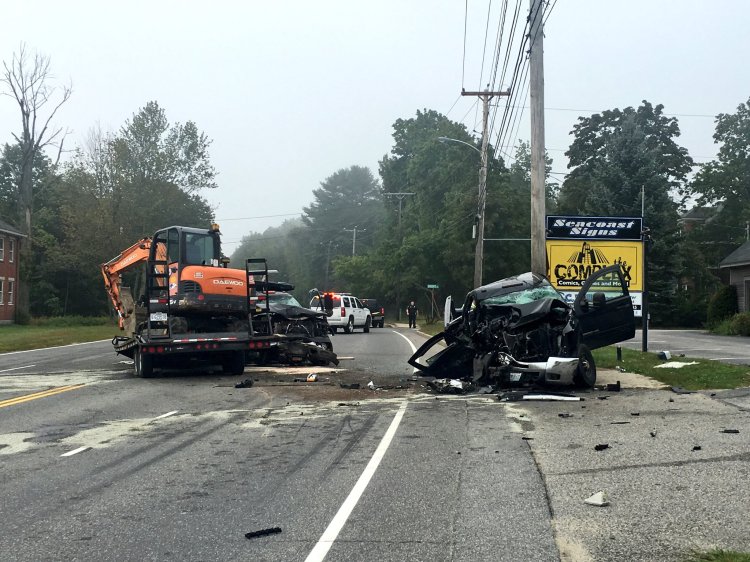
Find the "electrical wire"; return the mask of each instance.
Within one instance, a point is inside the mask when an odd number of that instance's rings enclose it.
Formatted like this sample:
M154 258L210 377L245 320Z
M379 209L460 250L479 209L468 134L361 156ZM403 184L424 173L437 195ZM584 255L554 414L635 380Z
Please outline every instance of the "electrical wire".
M461 84L463 90L465 86L465 72L466 50L467 29L468 9L468 0L465 0L465 16L464 29L463 50L462 73L462 80Z

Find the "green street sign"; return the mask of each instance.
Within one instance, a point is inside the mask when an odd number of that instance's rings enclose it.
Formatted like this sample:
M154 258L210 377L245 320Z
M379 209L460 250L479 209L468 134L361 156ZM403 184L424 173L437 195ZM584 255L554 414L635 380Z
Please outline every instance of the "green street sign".
M429 289L439 289L439 285L435 284L428 284L427 287Z

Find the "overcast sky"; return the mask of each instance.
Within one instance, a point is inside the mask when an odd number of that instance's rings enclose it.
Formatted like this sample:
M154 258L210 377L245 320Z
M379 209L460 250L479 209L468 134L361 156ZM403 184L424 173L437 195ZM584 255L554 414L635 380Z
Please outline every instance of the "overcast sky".
M74 131L68 143L79 144L93 125L114 131L151 99L159 102L171 122L193 120L213 141L210 154L218 173L218 189L203 193L215 208L229 255L245 233L260 231L298 213L312 200L312 190L336 170L356 164L370 167L376 175L378 161L392 148L392 124L396 119L413 117L418 109L434 109L479 131L476 99L459 96L462 86L473 91L486 84L503 0L468 0L465 41L465 0L293 1L191 1L67 2L26 0L22 2L3 2L0 8L0 58L9 61L21 42L50 57L56 79L72 82L74 93L55 122ZM750 96L750 78L745 59L750 49L750 2L737 0L559 0L553 5L545 26L545 74L546 142L556 173L567 171L563 153L571 141L569 134L578 116L616 107L637 106L643 99L664 104L666 113L679 115L682 144L698 162L714 157L713 115L732 111ZM11 98L0 97L0 142L12 142L11 132L20 129L20 118ZM529 113L519 114L517 138L528 140ZM488 18L489 30L483 71L482 62ZM524 19L528 12L528 0L520 7Z

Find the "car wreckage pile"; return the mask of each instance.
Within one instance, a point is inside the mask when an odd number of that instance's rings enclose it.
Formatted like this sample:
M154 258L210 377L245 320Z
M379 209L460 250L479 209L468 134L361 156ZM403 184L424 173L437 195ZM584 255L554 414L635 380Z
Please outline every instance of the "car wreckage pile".
M631 300L619 264L595 271L584 283L572 305L542 276L528 272L477 288L469 293L461 309L454 310L449 300L446 304L446 326L444 331L431 338L414 353L408 362L425 376L435 377L427 384L438 392L461 393L482 388L493 391L521 386L562 386L593 387L596 380L596 367L591 350L632 338L636 332ZM421 358L442 342L446 347L421 362Z

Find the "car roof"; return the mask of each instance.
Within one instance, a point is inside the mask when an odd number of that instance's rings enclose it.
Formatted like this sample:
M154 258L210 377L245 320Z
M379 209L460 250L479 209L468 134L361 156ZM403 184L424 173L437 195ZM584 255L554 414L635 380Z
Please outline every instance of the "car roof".
M473 290L468 294L473 296L478 300L483 300L491 297L533 288L549 283L544 276L531 272L527 272L518 275L509 277L480 287Z

